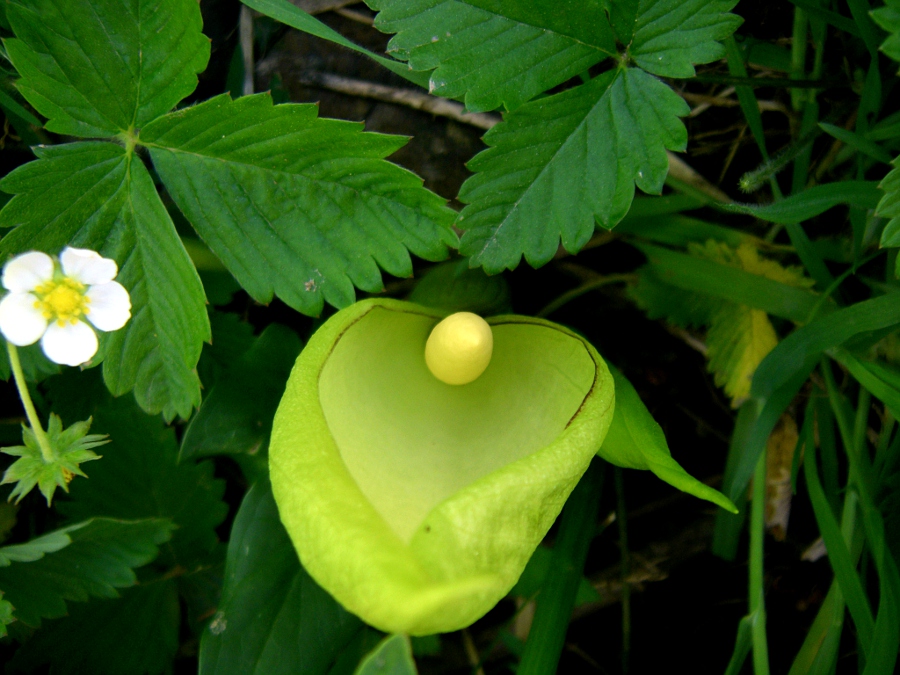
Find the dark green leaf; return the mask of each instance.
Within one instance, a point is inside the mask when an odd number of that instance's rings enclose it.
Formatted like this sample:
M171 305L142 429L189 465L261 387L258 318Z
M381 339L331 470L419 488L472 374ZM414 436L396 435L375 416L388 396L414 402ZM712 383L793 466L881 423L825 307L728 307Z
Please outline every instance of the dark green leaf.
M71 607L68 617L49 622L19 649L9 667L14 672L33 672L42 664L50 664L53 675L82 675L88 673L99 675L154 675L171 672L171 663L178 649L180 610L174 579L155 581L126 589L121 598L113 600L97 600Z
M413 656L409 637L402 634L396 634L384 638L381 643L364 658L356 671L355 675L416 675L417 671Z
M198 4L192 0L29 0L8 4L8 17L17 38L5 42L10 58L22 78L17 85L24 97L48 120L47 129L56 133L87 137L106 137L137 129L169 110L196 87L198 73L204 69L209 58L210 42L201 32L202 21Z
M887 164L891 164L892 160L890 153L881 146L859 133L851 131L835 125L823 122L819 122L819 127L834 138L864 154L880 162Z
M784 224L799 223L818 215L837 205L844 204L865 209L875 209L881 196L876 183L872 181L841 181L843 182L815 186L771 204L760 206L741 204L719 204L719 208L730 212L747 214L771 222Z
M173 528L170 521L160 518L130 521L94 518L39 537L24 544L0 548L0 584L5 600L13 605L16 619L31 627L39 627L42 618L56 618L64 615L67 610L66 601L85 602L89 597L114 598L118 596L116 589L132 585L137 581L133 570L155 559L161 544L169 539Z
M716 504L729 511L738 512L731 501L717 491L689 475L671 456L663 431L653 418L629 381L615 368L610 366L616 389L616 404L614 416L605 440L598 452L599 456L618 466L637 469L648 469L662 480L683 491Z
M211 342L205 345L198 366L198 371L204 388L211 390L215 383L254 343L253 326L248 323L235 314L213 310L209 312L212 331L212 337Z
M662 82L636 68L609 71L584 85L523 105L485 135L484 141L492 147L476 156L467 166L477 173L462 186L459 199L467 203L456 224L465 231L459 251L471 258L471 264L483 266L489 274L516 267L523 255L532 266L548 263L561 245L569 252L578 252L592 236L596 220L610 229L630 210L635 184L648 193L660 193L669 167L665 149L682 150L687 142L686 130L678 118L690 112L686 103Z
M900 156L891 162L894 167L882 180L879 187L884 193L877 205L876 215L889 219L882 232L880 243L881 247L900 247Z
M464 98L469 111L492 110L502 105L511 111L544 91L562 83L615 53L615 39L599 0L448 0L368 0L368 4L379 12L374 25L382 31L395 34L387 50L407 62L414 71L433 70L428 87L431 93L448 98Z
M784 385L797 373L811 370L824 351L843 344L858 334L881 329L900 324L900 302L896 293L870 299L831 313L795 330L774 349L759 366L754 377L752 390L754 397L764 401L771 397L775 391Z
M860 383L866 389L885 404L896 420L900 416L900 374L894 369L879 363L858 359L849 352L841 348L836 348L833 355L837 361L843 364Z
M644 310L651 319L663 319L685 328L699 328L710 323L715 312L724 303L710 296L685 290L662 281L652 265L645 265L637 270L638 280L636 285L629 288L628 293L640 308Z
M896 61L900 61L900 2L897 0L885 0L885 5L871 11L871 17L879 26L889 33L888 37L884 41L881 45L880 50Z
M17 347L26 382L39 383L51 375L57 374L62 370L62 366L51 361L45 356L39 343L23 347ZM11 374L7 349L0 349L0 379L8 380ZM0 244L0 250L2 250L2 244Z
M173 198L208 245L254 299L268 303L275 294L299 311L314 315L321 311L324 300L340 308L354 302L354 285L368 292L383 288L379 266L395 276L410 276L412 268L408 250L431 261L445 258L457 239L450 226L453 214L438 196L424 189L416 176L381 159L402 146L406 139L361 132L361 124L317 118L315 105L286 104L274 107L267 93L231 101L227 94L164 117L142 130L141 142L150 148L154 164Z
M73 406L88 406L94 417L93 429L109 434L110 444L104 447L104 459L93 464L90 479L70 485L70 501L58 505L61 512L74 519L96 516L107 516L123 518L164 517L171 519L178 527L169 543L162 550L161 565L189 567L198 559L204 559L216 546L218 539L214 529L225 517L228 508L220 499L224 491L224 482L213 478L213 467L209 462L177 464L177 447L173 430L165 426L160 418L147 416L128 398L111 398L100 388L101 397L93 395L98 386L85 381L87 374L68 371L51 382L51 397L54 408L65 417L71 413L83 414L83 410L66 410Z
M651 214L636 213L635 205L641 202L652 201L652 198L638 199L633 202L628 215L616 227L616 233L636 236L653 241L674 246L685 246L690 243L697 242L702 243L711 239L723 242L735 248L744 243L750 243L756 246L762 243L758 238L743 232L679 214Z
M804 288L784 283L728 265L647 244L638 244L638 248L647 255L650 267L658 280L685 290L703 294L762 310L769 314L799 322L805 322L820 303L820 296ZM823 305L818 311L829 309L829 305Z
M874 618L860 578L856 570L856 563L843 537L840 525L827 499L818 474L815 443L812 420L807 420L804 431L805 456L803 462L808 491L817 523L827 549L829 561L858 631L862 650L865 655L869 656L874 630ZM811 414L812 407L808 405L807 414Z
M279 519L276 504L266 481L255 484L245 497L234 523L228 549L223 594L219 609L200 641L200 675L291 675L301 672L309 675L328 674L338 658L347 657L355 666L364 652L360 634L369 632L360 621L348 613L311 579L300 565L295 551Z
M554 560L552 549L542 545L537 548L525 568L516 584L509 594L528 600L532 599L537 595L550 573ZM587 578L583 577L580 581L575 599L576 606L601 600L600 595Z
M56 255L67 244L96 250L119 263L118 279L131 293L132 317L124 328L106 336L100 351L105 354L104 379L116 396L134 389L139 404L149 412L163 412L168 420L177 414L186 418L200 399L200 388L195 369L203 341L210 337L202 285L157 194L150 175L134 154L113 143L84 142L39 148L38 160L25 165L2 179L1 188L16 195L0 213L0 227L18 226L0 241L0 257L37 249Z
M695 75L694 64L705 64L722 58L725 53L723 46L718 42L730 36L742 22L741 18L728 12L737 4L737 0L639 0L633 40L628 49L628 54L642 69L661 77L687 78Z
M272 324L266 328L248 351L216 382L186 430L181 448L180 460L217 454L257 454L267 446L273 417L284 390L287 379L303 344L295 333L282 325Z
M468 267L468 261L464 259L438 265L428 271L417 284L407 299L411 302L452 312L467 311L485 316L511 312L509 286L502 275L488 276L480 269L472 269Z

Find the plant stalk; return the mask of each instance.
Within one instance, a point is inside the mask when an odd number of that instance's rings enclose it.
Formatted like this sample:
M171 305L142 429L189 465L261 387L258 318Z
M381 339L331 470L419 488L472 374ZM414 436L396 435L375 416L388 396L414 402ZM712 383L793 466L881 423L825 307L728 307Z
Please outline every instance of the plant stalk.
M22 402L32 431L36 438L45 462L50 463L54 461L56 457L48 438L41 424L29 393L16 346L7 341L7 349L12 370L20 398Z

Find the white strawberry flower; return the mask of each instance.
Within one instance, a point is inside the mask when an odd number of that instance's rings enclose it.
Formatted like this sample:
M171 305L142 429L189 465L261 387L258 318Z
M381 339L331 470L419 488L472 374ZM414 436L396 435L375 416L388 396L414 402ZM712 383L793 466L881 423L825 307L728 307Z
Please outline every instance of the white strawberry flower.
M28 252L9 260L3 268L1 285L10 292L0 302L0 331L12 345L25 346L40 341L45 355L56 363L73 366L80 365L90 360L98 350L98 340L94 328L105 332L120 329L131 317L131 304L128 292L120 283L113 281L118 271L115 261L102 257L93 250L66 247L57 260L42 252Z

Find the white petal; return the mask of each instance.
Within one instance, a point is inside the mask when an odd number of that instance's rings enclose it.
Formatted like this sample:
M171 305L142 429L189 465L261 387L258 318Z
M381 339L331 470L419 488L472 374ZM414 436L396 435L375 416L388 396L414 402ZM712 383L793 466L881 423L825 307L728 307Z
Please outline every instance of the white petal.
M48 327L41 341L41 345L45 355L51 360L62 365L76 366L87 362L98 351L98 340L96 334L90 326L82 321L74 323L66 323L61 326L55 320Z
M68 247L61 252L60 259L61 267L65 275L87 285L102 284L111 281L117 274L117 266L114 260L101 257L97 252L87 249Z
M131 308L130 297L126 289L119 282L112 281L107 283L91 286L85 294L89 300L87 318L94 326L103 331L112 331L121 328L129 319L131 315Z
M25 346L35 343L44 333L47 327L47 321L40 310L34 307L37 298L29 293L10 293L0 303L0 331L8 341L17 346Z
M52 279L54 270L53 259L45 253L32 251L16 257L7 262L3 269L2 280L2 285L9 290L15 292L26 292L32 290L41 284Z

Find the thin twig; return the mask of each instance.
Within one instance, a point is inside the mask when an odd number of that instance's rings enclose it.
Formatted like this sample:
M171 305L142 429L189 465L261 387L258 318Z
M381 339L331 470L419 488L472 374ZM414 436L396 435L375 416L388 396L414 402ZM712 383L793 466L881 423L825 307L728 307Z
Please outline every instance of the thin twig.
M345 18L370 26L374 26L374 17L371 16L359 11L345 8L339 8L334 10L334 12Z
M492 114L466 112L464 106L458 102L437 97L415 90L398 88L344 77L327 73L309 71L300 74L299 80L302 85L319 87L340 93L383 101L402 105L459 121L481 129L488 130L500 122L500 117Z
M244 78L242 88L242 95L247 96L254 94L254 61L253 16L251 10L246 6L242 4L239 22L239 39L243 58Z

